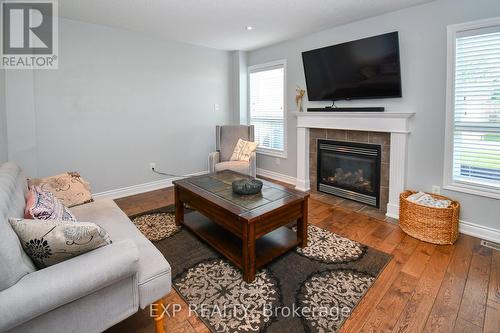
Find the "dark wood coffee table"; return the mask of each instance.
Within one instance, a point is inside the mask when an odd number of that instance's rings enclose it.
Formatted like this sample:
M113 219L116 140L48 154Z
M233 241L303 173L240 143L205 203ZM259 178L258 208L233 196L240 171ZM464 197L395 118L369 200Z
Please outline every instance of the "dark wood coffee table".
M232 193L231 182L248 176L230 171L223 171L217 173L192 177L175 181L176 224L184 226L190 230L243 270L244 281L250 282L255 279L256 270L277 257L298 246L303 247L307 246L307 228L308 202L309 194L291 189L263 180L264 185L261 193L256 195L242 196ZM187 204L198 211L184 215L184 204ZM296 223L297 233L288 227L292 223Z

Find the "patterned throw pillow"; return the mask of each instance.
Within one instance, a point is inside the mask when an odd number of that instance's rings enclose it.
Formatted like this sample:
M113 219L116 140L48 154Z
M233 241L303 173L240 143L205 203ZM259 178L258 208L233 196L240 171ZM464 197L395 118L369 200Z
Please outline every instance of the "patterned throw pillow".
M58 175L40 179L34 179L30 180L30 185L40 186L44 190L51 192L57 198L67 207L72 207L93 201L92 195L90 189L90 184L83 179L78 172L69 172Z
M112 243L106 231L98 225L88 222L83 222L75 223L66 221L54 220L48 220L38 221L26 219L16 219L10 218L9 222L19 238L24 250L33 261L38 268L44 268L98 248Z
M249 161L252 153L256 150L258 143L239 139L236 145L232 155L230 159L232 161Z
M43 220L51 219L56 220L72 221L76 223L76 218L51 192L42 190L39 186L32 186L28 195L25 211L25 218Z

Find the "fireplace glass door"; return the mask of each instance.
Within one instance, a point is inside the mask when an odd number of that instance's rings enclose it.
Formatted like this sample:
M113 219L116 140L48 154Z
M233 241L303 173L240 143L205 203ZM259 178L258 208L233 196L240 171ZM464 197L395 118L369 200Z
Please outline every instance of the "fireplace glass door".
M355 143L324 140L318 140L318 168L317 172L318 178L318 191L332 194L367 204L375 207L379 207L380 174L380 146Z

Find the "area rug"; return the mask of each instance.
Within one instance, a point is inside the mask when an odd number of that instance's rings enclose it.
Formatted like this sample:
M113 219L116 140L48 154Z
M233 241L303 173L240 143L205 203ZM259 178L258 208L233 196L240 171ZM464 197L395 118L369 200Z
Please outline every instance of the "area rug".
M192 312L202 319L212 332L336 332L366 293L385 266L390 260L391 256L359 243L315 226L310 225L308 247L291 251L259 270L254 281L250 284L243 281L241 272L209 246L187 230L183 229L173 233L163 240L154 243L169 262L172 268L173 286L181 296L189 305ZM168 218L167 224L174 223Z
M139 230L151 241L159 241L171 236L181 230L181 228L175 225L175 221L174 206L170 206L165 208L164 208L132 217L132 221Z

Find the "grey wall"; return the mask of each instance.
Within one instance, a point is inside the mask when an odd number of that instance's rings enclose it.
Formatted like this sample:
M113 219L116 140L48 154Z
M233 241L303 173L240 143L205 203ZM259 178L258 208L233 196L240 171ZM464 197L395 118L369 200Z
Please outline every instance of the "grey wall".
M386 112L416 112L412 125L414 130L409 139L408 187L423 190L430 191L433 184L441 185L443 181L444 132L445 124L446 58L446 26L452 24L496 16L500 16L500 0L440 0L428 4L409 8L345 25L248 53L248 66L280 59L287 59L288 151L288 158L278 165L275 158L258 155L258 167L291 176L296 176L296 118L290 113L295 109L294 98L296 85L305 86L301 55L303 51L393 31L399 31L401 56L403 98L367 101L345 102L337 105L362 106L386 106ZM445 194L462 201L462 220L500 229L500 201L456 192L445 192ZM319 103L305 103L305 107L327 105Z
M33 176L38 176L38 166L37 135L35 105L35 97L33 83L35 71L30 70L6 70L5 92L6 115L7 125L8 160L18 162L25 170L28 175Z
M230 83L232 62L230 53L181 43L163 41L136 33L63 19L59 20L59 70L36 70L32 76L15 70L7 76L7 110L9 146L9 158L20 162L30 175L43 177L70 170L77 170L92 183L94 193L162 179L149 170L149 162L156 162L157 169L176 174L186 174L207 170L207 155L215 146L215 124L232 122ZM219 104L219 110L215 111L214 104Z
M7 126L6 121L5 98L5 70L0 69L0 163L6 162L8 158L7 145Z

